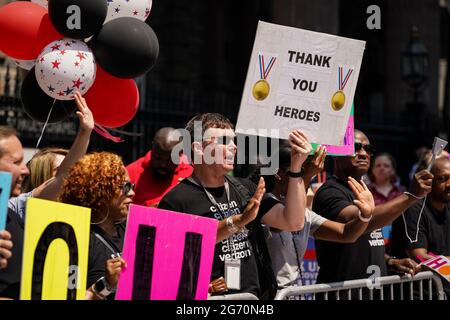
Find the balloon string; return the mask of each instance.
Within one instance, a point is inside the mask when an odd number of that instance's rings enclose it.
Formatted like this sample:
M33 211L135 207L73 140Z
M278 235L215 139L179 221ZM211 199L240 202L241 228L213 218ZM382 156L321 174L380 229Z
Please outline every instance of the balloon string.
M116 137L112 135L103 127L99 125L95 124L94 129L97 133L105 138L110 140L116 143L121 142L125 141L119 137Z
M132 136L136 137L143 136L143 133L137 133L125 131L117 129L110 128L109 130L113 132L114 132L125 135Z
M36 148L37 150L39 146L44 133L49 121L54 105L56 101L56 99L54 99L54 100L47 116L46 122L45 122L43 127L39 138L37 142Z

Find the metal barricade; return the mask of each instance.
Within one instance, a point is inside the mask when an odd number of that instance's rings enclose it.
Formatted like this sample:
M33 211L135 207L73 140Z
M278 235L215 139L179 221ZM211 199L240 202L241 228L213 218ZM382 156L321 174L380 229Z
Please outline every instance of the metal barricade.
M435 286L436 296L438 300L447 300L440 277L429 271L417 273L413 278L411 275L398 276L398 275L373 278L375 286L370 279L361 279L325 284L321 284L302 286L292 286L278 291L275 300L285 300L291 298L300 298L300 300L316 300L316 294L321 294L324 300L334 299L339 300L350 300L354 297L353 293L357 292L357 300L363 300L363 289L369 291L369 300L373 300L374 296L374 290L379 291L379 300L394 300L394 285L399 285L399 290L396 294L400 300L405 300L405 294L404 285L408 286L408 294L409 300L414 300L414 283L418 283L418 299L423 300L427 298L433 301L433 282ZM428 291L424 295L424 290Z
M240 293L238 294L232 294L224 295L210 296L209 295L208 300L260 300L254 294L248 293Z

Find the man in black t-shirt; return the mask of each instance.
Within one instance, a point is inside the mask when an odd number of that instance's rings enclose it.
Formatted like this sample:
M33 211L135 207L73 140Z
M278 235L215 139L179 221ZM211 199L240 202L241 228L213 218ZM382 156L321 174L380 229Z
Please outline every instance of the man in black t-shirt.
M328 241L316 240L316 252L319 266L318 283L326 283L363 278L373 275L374 267L367 269L371 266L375 266L376 276L387 276L387 265L398 271L414 274L415 262L410 259L394 259L385 254L383 237L380 228L389 224L405 210L416 202L418 198L422 198L430 191L432 174L425 170L416 174L415 178L412 183L410 193L406 193L382 205L376 206L372 219L369 223L365 234L352 244L340 244ZM312 210L330 220L344 223L359 216L359 209L353 204L354 196L346 183L349 176L361 181L362 176L368 172L373 149L366 135L360 131L355 130L355 155L350 157L335 157L334 176L328 180L316 193L313 202Z
M400 217L393 223L392 250L393 254L399 257L404 257L408 256L416 261L425 260L432 258L429 254L443 255L450 259L450 159L446 157L436 159L431 171L434 176L432 186L432 190L428 196L425 205L420 201L406 211L404 218ZM442 281L445 290L448 297L450 297L450 284L446 281ZM406 226L407 234L405 231Z
M234 142L235 135L231 122L226 118L218 114L207 113L194 117L187 125L187 130L193 140L191 147L194 171L192 176L184 180L163 198L158 207L164 209L218 219L219 221L211 280L224 277L228 287L228 293L252 293L261 297L260 282L256 250L250 240L251 234L262 223L282 230L291 231L303 229L306 203L306 196L303 181L299 174L302 166L312 148L304 134L297 130L290 133L290 142L292 149L289 185L285 206L275 200L267 201L260 208L260 203L265 191L262 177L256 187L250 180L229 178L225 175L233 170L237 148ZM198 128L201 128L201 137L194 136ZM246 198L244 193L248 193Z

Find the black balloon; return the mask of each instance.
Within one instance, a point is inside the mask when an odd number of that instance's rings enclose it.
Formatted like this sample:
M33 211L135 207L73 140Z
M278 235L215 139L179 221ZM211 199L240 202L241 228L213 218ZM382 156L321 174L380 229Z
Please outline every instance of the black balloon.
M67 37L77 39L82 39L87 38L95 34L101 29L107 14L107 0L48 0L48 10L50 19L55 28L62 34Z
M36 80L34 66L29 72L22 83L21 92L21 96L24 112L32 119L39 122L45 122L48 116L50 110L53 104L53 109L48 123L54 123L59 122L69 117L75 110L77 108L74 100L64 101L54 99L42 91Z
M159 53L159 45L157 36L149 25L135 18L123 17L112 20L106 23L99 32L91 41L91 46L97 62L103 69L112 75L119 78L135 78L149 71L154 65Z

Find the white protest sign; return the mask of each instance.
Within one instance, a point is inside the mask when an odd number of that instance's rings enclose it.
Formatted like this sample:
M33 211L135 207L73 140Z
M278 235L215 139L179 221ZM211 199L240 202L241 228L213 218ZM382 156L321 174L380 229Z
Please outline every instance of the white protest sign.
M264 136L273 129L280 129L279 137L287 140L290 130L301 129L308 137L311 142L332 145L343 145L345 133L349 118L365 45L365 42L321 33L267 23L259 21L258 27L248 70L236 128L236 132L244 134L254 132Z

